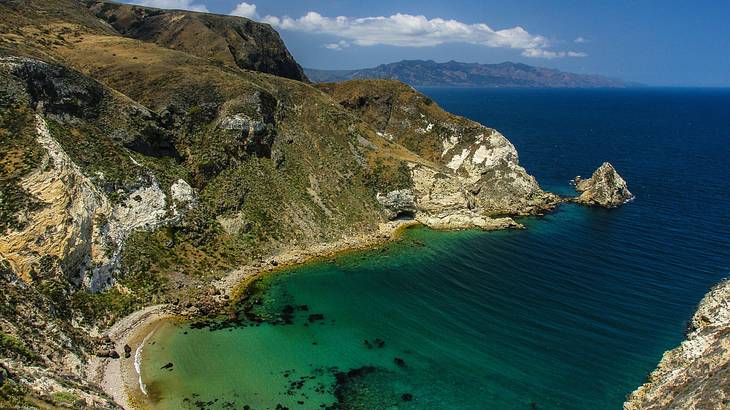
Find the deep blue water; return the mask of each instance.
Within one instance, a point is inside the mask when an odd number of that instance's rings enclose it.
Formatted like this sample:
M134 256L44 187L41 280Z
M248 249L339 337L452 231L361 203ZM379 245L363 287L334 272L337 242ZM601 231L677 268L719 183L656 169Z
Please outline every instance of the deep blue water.
M423 228L410 231L403 242L379 250L345 256L332 263L316 263L265 279L265 300L276 312L282 304L308 304L309 312L296 312L293 326L266 325L213 332L173 324L155 337L165 342L149 347L145 379L163 408L177 408L186 394L202 394L205 399L224 397L231 402L272 409L279 402L294 408L314 408L333 401L334 366L339 372L372 364L379 370L350 382L351 408L498 409L619 409L626 395L643 382L665 351L680 343L688 320L707 289L730 274L730 90L687 89L569 90L422 89L447 110L497 128L517 146L522 163L547 190L570 194L569 180L578 174L587 176L604 161L611 161L627 181L637 200L618 209L607 210L565 205L545 217L524 219L528 230L503 232L434 232ZM291 376L305 377L306 384L289 395ZM368 349L362 340L385 339L384 349ZM307 322L307 313L324 313L323 324ZM175 362L175 372L156 370L167 361ZM404 358L407 367L394 366L393 357ZM402 401L402 393L413 394L413 401ZM317 391L315 382L328 387Z

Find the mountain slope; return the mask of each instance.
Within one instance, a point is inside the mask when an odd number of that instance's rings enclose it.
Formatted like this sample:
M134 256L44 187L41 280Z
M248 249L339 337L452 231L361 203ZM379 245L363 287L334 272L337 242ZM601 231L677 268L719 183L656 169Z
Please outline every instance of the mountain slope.
M395 79L414 86L490 87L533 87L556 88L574 88L625 87L635 85L621 80L595 75L588 75L568 73L557 70L508 62L497 64L483 64L455 62L437 63L431 60L405 60L399 62L380 65L376 67L357 70L325 70L305 69L308 76L313 82L333 82L357 79Z
M217 61L227 65L264 72L298 80L306 80L304 72L291 55L277 33L269 26L246 18L185 11L168 10L98 1L87 1L88 6L95 15L103 19L124 36L155 43L159 45Z

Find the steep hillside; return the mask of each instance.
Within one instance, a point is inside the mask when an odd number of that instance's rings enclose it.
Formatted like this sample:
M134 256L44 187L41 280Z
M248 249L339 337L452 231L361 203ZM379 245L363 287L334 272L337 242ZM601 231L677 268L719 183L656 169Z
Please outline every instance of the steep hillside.
M354 70L325 70L305 69L308 76L313 82L333 82L357 79L393 79L415 86L485 87L531 87L554 88L620 88L637 85L620 80L596 75L575 74L547 68L531 66L525 64L506 62L498 64L482 64L451 61L443 63L437 63L433 61L405 60L398 62L380 65L376 67Z
M98 1L87 1L88 6L95 15L103 19L122 35L148 42L153 42L164 47L182 51L228 65L272 74L297 80L307 80L304 72L291 55L277 33L270 26L240 17L218 15L185 11L164 10L138 6Z
M470 120L447 113L431 100L403 83L384 80L357 80L348 82L320 84L319 88L327 92L344 107L355 113L374 128L383 138L401 145L430 161L439 164L444 175L456 175L466 195L469 206L481 214L494 215L526 215L537 214L553 208L559 201L556 196L542 191L536 180L519 165L518 155L513 145L497 131Z

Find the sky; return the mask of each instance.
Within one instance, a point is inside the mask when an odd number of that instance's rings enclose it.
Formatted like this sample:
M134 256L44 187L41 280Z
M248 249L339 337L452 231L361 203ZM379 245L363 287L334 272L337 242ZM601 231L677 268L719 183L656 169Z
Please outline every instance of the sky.
M730 0L583 0L471 0L431 1L368 0L364 1L324 0L246 0L124 0L124 2L164 8L173 8L243 16L270 24L277 30L296 59L304 67L326 69L357 69L408 59L494 63L510 61L580 73L600 74L655 86L730 86Z

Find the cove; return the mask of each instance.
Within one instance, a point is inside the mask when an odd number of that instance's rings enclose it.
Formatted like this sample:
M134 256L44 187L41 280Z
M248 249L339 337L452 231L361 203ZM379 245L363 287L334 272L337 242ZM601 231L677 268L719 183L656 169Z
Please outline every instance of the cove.
M517 147L523 164L547 189L568 194L566 182L577 173L587 174L604 160L612 161L637 197L636 201L613 211L566 205L545 217L522 220L527 230L495 232L435 232L424 228L408 229L401 242L304 266L264 278L258 285L252 312L264 321L200 326L189 323L166 323L149 338L143 352L142 375L156 408L276 408L277 404L291 408L315 409L338 404L340 408L545 409L618 409L627 394L643 382L665 351L681 342L687 321L706 290L730 272L730 214L723 198L730 192L728 154L730 92L694 90L558 91L546 90L433 90L424 90L448 110L499 128Z

